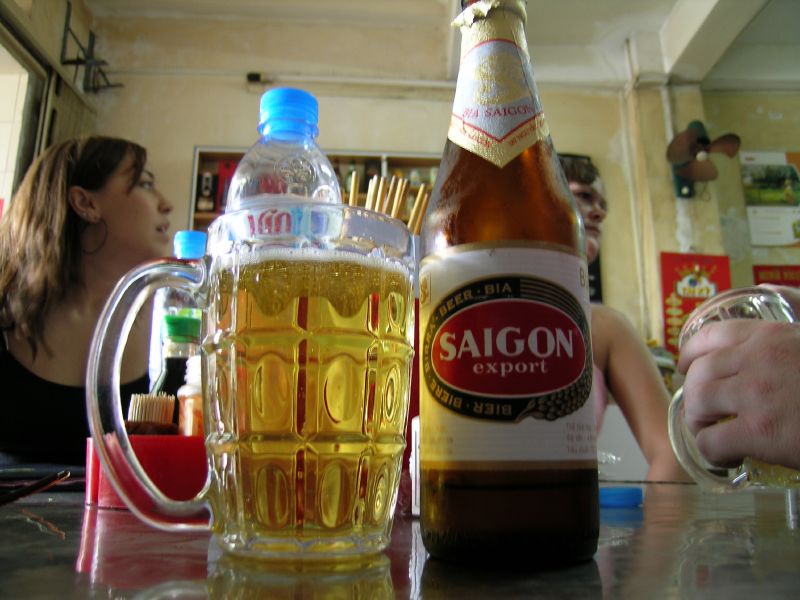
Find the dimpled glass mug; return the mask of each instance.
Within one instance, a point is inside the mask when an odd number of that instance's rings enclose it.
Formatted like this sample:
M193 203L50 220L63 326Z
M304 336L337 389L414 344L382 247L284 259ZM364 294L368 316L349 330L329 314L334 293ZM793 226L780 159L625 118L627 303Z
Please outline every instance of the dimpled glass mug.
M673 397L669 410L669 435L672 446L678 460L690 476L701 485L709 490L721 492L750 488L789 487L800 485L800 472L777 465L773 465L749 458L745 458L742 465L735 469L729 478L711 472L696 447L693 436L686 427L683 418L683 391L681 387ZM731 319L757 319L786 322L795 322L796 318L789 304L778 292L766 287L750 287L729 290L711 298L699 306L689 315L680 332L679 341L680 348L707 323Z
M125 503L143 520L162 529L193 530L211 528L222 548L231 554L278 560L325 560L378 553L388 545L401 468L413 351L413 249L411 235L402 222L355 206L273 198L219 217L210 227L206 257L196 261L161 260L134 269L121 280L105 307L92 344L87 377L87 403L93 439L105 469ZM178 503L163 496L150 482L133 453L124 428L119 399L119 371L122 349L138 310L155 289L166 286L193 293L203 310L202 353L205 439L209 468L207 485L193 500Z

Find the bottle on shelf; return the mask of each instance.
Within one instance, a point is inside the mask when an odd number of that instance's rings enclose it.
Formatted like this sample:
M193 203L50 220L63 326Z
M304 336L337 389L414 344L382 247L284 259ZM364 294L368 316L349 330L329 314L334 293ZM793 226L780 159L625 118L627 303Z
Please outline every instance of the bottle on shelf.
M292 88L275 88L263 93L260 104L259 139L245 154L240 161L233 176L227 198L226 212L232 212L274 196L304 197L322 202L341 203L341 194L337 176L330 162L315 142L318 132L318 103L312 95L305 91Z
M457 562L496 563L534 569L591 559L597 547L599 519L594 407L588 402L593 378L587 276L582 222L560 167L536 89L525 37L526 4L524 0L462 1L462 14L456 19L462 33L461 61L448 137L422 230L420 277L421 527L423 541L431 556Z
M175 407L172 420L175 424L179 423L180 407L178 401L178 392L184 384L187 370L187 362L191 357L199 356L200 348L200 335L201 321L193 316L175 314L165 314L164 319L164 325L166 336L162 349L162 365L160 374L151 387L150 394L164 393L174 397Z

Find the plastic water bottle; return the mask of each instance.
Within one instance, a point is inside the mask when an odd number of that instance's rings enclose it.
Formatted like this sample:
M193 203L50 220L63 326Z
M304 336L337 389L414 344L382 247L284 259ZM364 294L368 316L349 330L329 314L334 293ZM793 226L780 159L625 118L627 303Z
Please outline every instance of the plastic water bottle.
M163 347L167 338L164 320L166 315L181 315L201 320L201 312L190 295L180 291L166 288L158 291L155 296L152 321L148 371L152 389L154 383L161 375L163 364ZM205 255L207 236L206 232L189 230L176 231L173 241L174 256L179 259L199 259Z
M318 104L314 96L303 90L291 88L274 88L262 94L258 130L261 138L242 157L231 181L226 204L226 212L233 212L269 200L269 196L288 198L305 198L322 202L341 203L341 194L337 176L330 162L315 142L318 132Z

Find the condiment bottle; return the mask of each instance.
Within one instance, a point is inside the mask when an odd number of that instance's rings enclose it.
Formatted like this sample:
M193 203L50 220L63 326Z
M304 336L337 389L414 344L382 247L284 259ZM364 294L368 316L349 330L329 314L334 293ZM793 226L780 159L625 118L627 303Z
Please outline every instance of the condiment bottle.
M592 378L587 272L582 222L557 159L537 92L525 37L526 6L524 0L462 0L463 13L456 20L462 31L461 61L448 138L422 231L420 279L421 465L421 525L423 542L433 557L454 561L511 565L534 568L591 559L595 552L599 530L598 483L593 406L588 401Z
M162 352L162 366L160 374L151 387L150 394L162 393L169 394L175 397L175 406L173 422L178 425L179 407L177 397L178 391L183 385L186 372L187 359L199 354L199 345L201 321L190 316L168 314L164 316L164 324L166 335Z
M185 384L177 392L179 407L178 429L181 435L203 435L203 403L201 373L201 355L193 355L186 360L186 367Z

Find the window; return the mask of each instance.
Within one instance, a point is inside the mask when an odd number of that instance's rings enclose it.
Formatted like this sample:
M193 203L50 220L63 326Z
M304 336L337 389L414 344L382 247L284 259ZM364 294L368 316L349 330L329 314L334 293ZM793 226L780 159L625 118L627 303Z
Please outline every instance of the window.
M0 27L0 204L8 203L32 160L40 143L43 106L47 81L47 72L4 28Z

